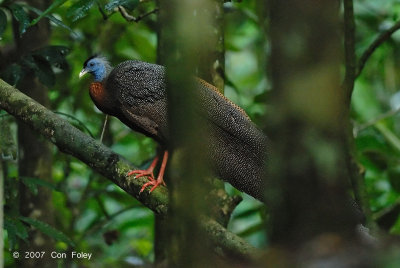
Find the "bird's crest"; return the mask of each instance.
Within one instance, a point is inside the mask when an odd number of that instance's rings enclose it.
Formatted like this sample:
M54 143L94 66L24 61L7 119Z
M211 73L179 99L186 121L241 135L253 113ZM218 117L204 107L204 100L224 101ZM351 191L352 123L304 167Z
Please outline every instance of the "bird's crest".
M83 67L86 67L88 62L92 59L97 57L100 56L96 54L90 57L83 63Z
M90 60L95 59L96 59L103 63L106 69L106 73L109 73L112 69L111 65L109 61L105 56L98 54L94 54L94 55L90 57L84 62L83 67L85 68Z

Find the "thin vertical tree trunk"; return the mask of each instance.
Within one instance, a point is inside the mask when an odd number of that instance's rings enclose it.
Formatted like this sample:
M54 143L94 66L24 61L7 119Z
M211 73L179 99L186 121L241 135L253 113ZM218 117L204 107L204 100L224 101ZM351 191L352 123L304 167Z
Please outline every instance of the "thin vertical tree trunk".
M170 267L206 267L213 263L210 247L200 226L200 218L210 207L205 197L209 191L205 178L209 173L205 164L206 132L201 117L196 114L196 93L193 76L204 66L202 60L210 56L210 52L215 48L216 41L213 32L213 26L212 1L168 1L162 0L160 4L160 18L163 29L161 36L162 53L165 57L163 61L167 68L167 83L169 126L171 141L171 156L168 169L168 184L170 192L170 204L168 216L168 235L170 243L168 249L168 263Z
M197 10L200 17L192 18L199 23L210 23L208 32L202 32L206 35L196 35L196 30L200 27L191 28L190 38L200 43L190 45L186 42L178 44L174 47L170 43L175 37L166 35L171 28L166 26L165 22L161 18L159 22L158 35L158 63L164 65L169 63L171 68L171 61L180 62L178 66L189 65L192 70L192 74L197 76L216 86L223 93L224 81L223 75L224 69L224 44L223 21L223 1L219 0L213 0L203 6L199 5ZM156 262L163 261L167 256L167 251L170 244L166 230L169 230L168 224L172 221L167 220L162 216L156 216L156 241L155 246ZM190 58L172 59L168 56L171 51L176 51L180 49L193 49L184 55ZM230 215L223 214L217 207L213 211L215 219L222 224L226 225ZM184 153L190 155L190 161L196 163L198 159L193 152L200 149L195 145L197 138L195 134L193 137L193 146L187 144L183 146L190 146L193 151ZM191 75L184 71L186 75L181 82L173 81L183 85L180 90L186 90L185 87L191 87L189 79ZM202 186L196 188L196 183L192 185L187 184L188 189L188 193L197 188L200 193ZM224 188L224 183L218 180L218 182L214 182L215 187ZM183 180L185 176L185 172L191 172L186 169L176 180ZM201 46L202 40L207 40L206 44L212 43L216 45L208 46ZM200 196L198 199L194 199L189 202L204 202L204 200L198 200L205 197ZM161 6L161 13L166 12L171 12L162 9L163 3L159 3ZM201 129L200 125L195 125L193 129ZM184 107L188 108L191 96ZM210 18L212 21L204 21L203 18ZM202 212L190 212L198 215ZM194 12L191 10L181 11L184 12ZM175 13L174 15L182 16L182 14ZM192 178L196 180L200 179L195 176ZM181 219L184 226L185 219ZM179 92L174 94L182 95ZM214 205L218 206L218 201ZM196 216L192 218L198 220ZM171 17L167 20L172 21ZM176 24L171 27L177 27ZM181 100L186 101L183 97ZM181 135L187 136L186 133ZM198 67L195 71L194 67ZM179 20L179 18L174 19Z
M51 181L52 177L52 154L50 144L22 123L18 123L18 148L19 146L18 165L19 177L34 178ZM51 225L53 222L53 207L51 190L41 187L38 195L34 195L25 185L21 183L19 191L20 197L20 211L21 215L41 220ZM24 55L47 44L50 36L50 26L47 19L43 19L34 27L29 28L27 32L21 37L16 36L17 51L19 55ZM23 92L47 107L49 107L48 89L40 83L33 73L29 73L18 86ZM22 243L21 252L27 251L31 252L38 251L45 251L47 257L54 248L54 242L44 234L37 230L33 230L29 232L29 243ZM20 258L19 263L20 267L56 267L55 259L47 258L28 259ZM28 4L42 10L49 6L50 1L30 0Z
M155 214L154 235L154 245L155 263L158 264L165 262L167 262L167 255L168 247L170 243L167 232L168 228L168 222L165 215L159 215ZM160 16L157 17L157 64L164 65L167 58L165 54L168 51L165 51L165 47L163 42L169 41L164 38L163 32L164 34L164 27L163 23L160 19ZM160 0L156 0L157 7L160 7Z
M356 76L358 71L357 69L356 48L355 49L356 41L355 32L356 30L354 12L353 0L343 0L344 34L344 44L345 66L345 75L342 87L346 95L346 116L350 117L351 98L353 93ZM363 174L361 174L357 161L355 141L354 141L352 125L349 119L347 128L348 132L348 138L347 143L349 152L347 161L350 178L352 185L355 199L366 218L366 223L368 227L376 227L373 219L372 212L369 206L369 201L364 180Z

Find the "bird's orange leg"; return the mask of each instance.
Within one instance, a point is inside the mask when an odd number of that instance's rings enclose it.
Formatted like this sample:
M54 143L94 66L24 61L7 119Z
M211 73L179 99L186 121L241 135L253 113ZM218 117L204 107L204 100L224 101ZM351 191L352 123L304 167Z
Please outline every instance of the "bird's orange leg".
M158 180L151 180L143 185L140 192L144 191L144 189L148 186L152 185L154 186L150 189L150 193L151 192L155 189L161 184L165 186L165 182L164 182L163 178L165 171L166 166L168 159L168 151L164 151L163 158L159 173L157 179Z
M136 174L135 178L143 177L144 176L148 176L148 177L150 181L155 181L153 172L157 164L159 159L158 155L157 155L152 162L149 167L145 170L133 170L128 173L127 172L127 176L130 176Z

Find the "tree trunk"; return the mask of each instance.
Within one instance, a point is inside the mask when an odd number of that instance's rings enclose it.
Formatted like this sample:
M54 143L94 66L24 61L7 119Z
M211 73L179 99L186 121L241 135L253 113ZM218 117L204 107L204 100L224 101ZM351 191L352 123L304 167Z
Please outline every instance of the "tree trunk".
M340 69L341 49L339 35L339 9L337 1L308 1L292 0L288 1L270 0L269 5L271 49L270 63L273 88L271 99L273 109L269 116L268 125L274 151L270 157L267 191L268 204L271 212L269 231L271 243L289 248L298 248L308 242L322 238L329 233L333 235L324 237L331 241L347 242L352 240L357 222L346 191L348 181L346 149L347 122L346 111L346 95L340 87Z
M37 178L48 181L52 181L52 154L49 142L45 140L23 123L18 123L18 147L19 145L18 165L19 177L33 178ZM21 215L37 219L53 225L53 212L52 195L51 190L43 187L39 187L39 194L35 195L22 183L20 183L19 196L20 194L20 211ZM27 32L21 37L16 36L16 40L18 55L24 55L47 44L50 36L50 26L47 19L43 19L34 27L29 28ZM49 108L48 89L40 83L33 73L29 73L18 86L26 94L45 106ZM29 243L22 243L20 251L23 252L45 251L47 257L54 248L54 241L38 230L33 230L29 232ZM22 267L55 267L56 263L54 259L48 258L28 259L20 258L18 264ZM28 2L28 4L37 8L43 10L49 6L50 1L44 1L33 0Z
M203 1L199 2L174 0L176 1L160 1L160 18L163 29L161 35L161 45L162 51L161 55L165 56L163 61L167 68L167 85L168 109L171 143L170 151L171 155L168 171L168 184L170 192L170 206L168 212L168 234L170 243L168 249L168 263L170 267L205 267L214 263L210 250L211 246L200 226L201 217L211 206L206 203L205 197L209 191L205 178L209 173L205 163L206 134L201 118L195 114L196 100L195 86L192 77L196 75L196 71L207 69L211 70L213 66L199 67L208 64L209 60L204 63L201 59L207 59L215 48L216 41L213 32L213 20L215 16L212 1Z

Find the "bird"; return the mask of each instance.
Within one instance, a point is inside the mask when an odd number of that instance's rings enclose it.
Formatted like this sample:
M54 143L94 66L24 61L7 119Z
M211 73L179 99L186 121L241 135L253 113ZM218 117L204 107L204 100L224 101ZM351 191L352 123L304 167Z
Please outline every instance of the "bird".
M151 185L150 193L160 185L166 185L163 178L169 156L168 145L170 141L167 115L168 109L166 86L165 67L160 65L137 60L126 60L112 68L108 60L104 56L95 55L86 60L79 75L80 78L89 72L94 78L89 87L89 94L96 107L104 113L116 117L124 124L133 130L152 138L160 145L161 149L147 169L130 171L127 176L136 175L135 178L147 176L149 181L143 185L140 192ZM250 195L259 200L263 200L264 187L264 170L266 165L269 142L266 136L250 119L244 110L220 93L216 87L197 77L193 77L198 96L200 111L207 123L210 143L207 148L207 156L210 160L211 169L218 178L228 182L237 189ZM161 165L156 179L153 173L161 158Z

